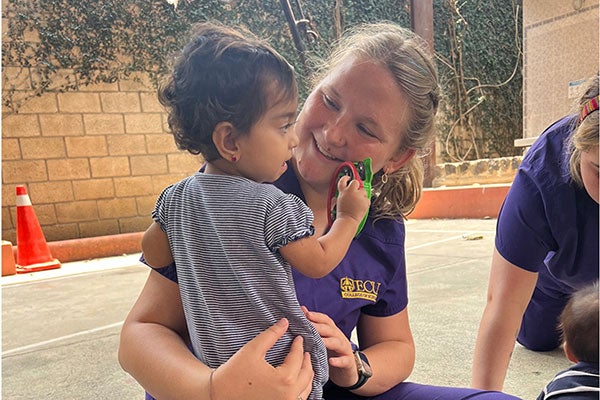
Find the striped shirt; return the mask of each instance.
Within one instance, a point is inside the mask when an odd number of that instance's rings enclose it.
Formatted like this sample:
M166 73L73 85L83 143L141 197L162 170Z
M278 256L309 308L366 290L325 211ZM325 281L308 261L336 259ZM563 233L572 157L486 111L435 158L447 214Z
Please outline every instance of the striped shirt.
M570 368L557 374L549 384L544 389L536 400L572 400L579 399L584 400L586 399L595 400L599 399L600 391L600 384L598 364L580 362L574 365Z
M197 173L163 190L157 201L152 217L167 234L175 263L182 301L194 354L209 367L215 368L224 363L247 342L283 317L287 318L290 324L288 331L267 354L266 360L275 366L282 363L295 336L303 335L305 350L310 353L315 375L310 399L321 399L323 386L328 380L328 365L325 347L319 335L301 311L296 295L290 266L277 251L289 242L314 234L312 211L297 197L283 192L271 184L262 184L240 177Z

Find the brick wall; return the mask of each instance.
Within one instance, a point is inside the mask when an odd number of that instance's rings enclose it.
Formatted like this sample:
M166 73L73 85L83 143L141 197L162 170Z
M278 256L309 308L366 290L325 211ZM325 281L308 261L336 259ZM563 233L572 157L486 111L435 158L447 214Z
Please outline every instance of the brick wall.
M434 178L432 184L433 188L453 186L481 185L511 183L521 163L523 156L515 156L513 157L507 157L459 162L438 164L434 171Z
M37 216L48 241L144 231L151 222L150 214L157 196L164 187L194 172L200 165L201 159L176 149L171 135L167 133L166 118L152 85L142 76L132 80L86 87L77 92L51 93L28 100L16 114L3 108L2 127L2 238L16 243L16 221L15 186L21 184L26 186ZM31 77L20 74L25 94ZM3 68L4 78L10 79L10 73L16 74L17 69Z
M150 214L157 196L164 187L194 172L201 163L201 159L176 149L171 135L167 133L166 117L149 82L126 81L113 84L97 85L84 88L78 92L62 93L50 93L29 100L15 115L4 110L2 125L2 239L16 243L15 185L25 184L37 216L48 241L71 239L143 231L151 222ZM439 164L435 170L433 187L511 182L520 161L519 157L456 163Z
M150 215L157 196L164 187L196 171L201 163L201 159L176 149L172 136L168 134L165 114L150 83L139 77L140 81L134 80L86 87L77 92L51 93L28 100L16 115L3 108L2 131L2 239L16 243L15 185L25 184L47 241L51 241L144 231L151 222ZM435 169L433 187L511 182L520 161L519 157L502 159L440 164Z
M172 136L167 133L165 113L157 100L154 88L144 76L138 76L128 81L84 87L76 92L46 94L28 100L16 114L3 107L2 114L2 239L16 243L16 221L15 186L22 184L26 186L37 216L48 241L71 239L143 231L151 222L150 214L157 196L164 187L196 171L202 160L175 148ZM515 160L485 163L478 162L438 165L433 186L445 186L511 182L514 175ZM26 69L3 65L2 72L3 83L16 84L20 90L17 97L27 95L32 86L32 77ZM28 40L36 41L36 36L32 33Z

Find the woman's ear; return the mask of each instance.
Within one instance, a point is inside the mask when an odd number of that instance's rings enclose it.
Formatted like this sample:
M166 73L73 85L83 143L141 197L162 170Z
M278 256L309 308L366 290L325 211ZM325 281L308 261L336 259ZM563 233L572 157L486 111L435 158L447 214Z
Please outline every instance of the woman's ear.
M409 149L393 157L384 164L383 171L388 174L392 173L398 170L410 161L416 154L416 150L412 149Z
M237 141L237 135L234 126L228 122L219 122L215 127L213 131L212 138L214 144L221 157L228 161L236 162L239 158L239 147Z

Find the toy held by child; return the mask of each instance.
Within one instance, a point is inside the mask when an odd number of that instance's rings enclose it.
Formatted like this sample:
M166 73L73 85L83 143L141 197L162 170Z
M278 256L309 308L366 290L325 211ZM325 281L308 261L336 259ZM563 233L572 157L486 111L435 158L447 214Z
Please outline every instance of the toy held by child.
M352 162L347 161L342 163L335 172L330 183L328 198L328 208L330 212L328 215L328 227L331 227L336 217L337 212L335 202L339 193L337 189L340 179L345 176L349 176L351 180L355 179L359 182L359 186L364 190L369 200L372 196L372 185L373 173L371 167L372 160L368 158L362 161ZM365 225L368 214L367 212L358 227L356 234L357 236Z

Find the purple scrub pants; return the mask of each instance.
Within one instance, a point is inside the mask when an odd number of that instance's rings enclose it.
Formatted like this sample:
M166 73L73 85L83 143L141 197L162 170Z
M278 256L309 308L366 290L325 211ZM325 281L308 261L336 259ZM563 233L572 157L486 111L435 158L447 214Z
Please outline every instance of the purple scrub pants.
M485 391L476 389L434 386L423 385L414 383L402 383L383 394L372 397L363 397L355 395L345 390L332 386L329 389L325 388L324 395L325 400L411 400L519 400L518 397L513 396L499 392ZM154 400L150 395L146 394L146 400Z
M398 385L383 394L372 397L363 397L355 395L345 390L336 387L325 391L324 396L326 400L405 400L468 400L472 399L479 400L517 400L520 398L500 392L490 391L485 391L477 389L452 387L434 386L406 382Z
M558 319L569 298L566 294L558 296L551 296L540 290L536 286L531 300L524 314L521 327L517 339L520 344L529 349L535 351L550 351L556 349L561 343L560 333L557 328Z

